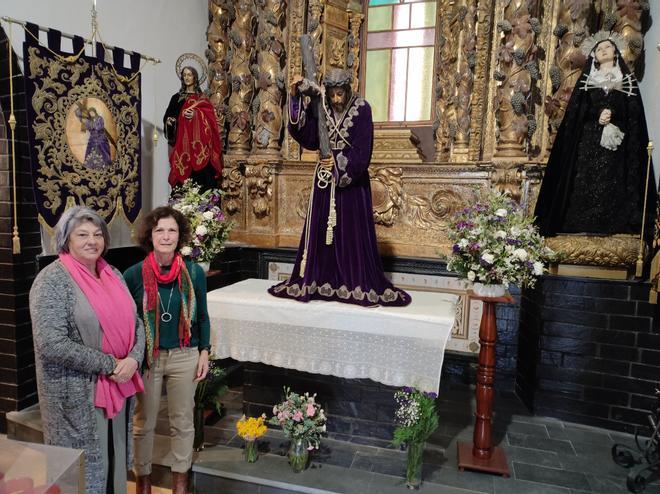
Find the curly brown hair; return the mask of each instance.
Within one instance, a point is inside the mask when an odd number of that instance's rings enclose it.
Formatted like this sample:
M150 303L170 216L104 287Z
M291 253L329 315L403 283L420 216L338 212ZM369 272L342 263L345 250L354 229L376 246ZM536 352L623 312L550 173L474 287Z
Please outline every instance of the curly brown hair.
M179 229L179 235L176 250L178 253L181 248L189 243L191 239L191 227L186 217L180 212L170 206L162 206L156 208L147 214L141 221L136 230L135 239L139 246L147 252L153 251L152 235L152 231L161 219L171 217L176 221Z

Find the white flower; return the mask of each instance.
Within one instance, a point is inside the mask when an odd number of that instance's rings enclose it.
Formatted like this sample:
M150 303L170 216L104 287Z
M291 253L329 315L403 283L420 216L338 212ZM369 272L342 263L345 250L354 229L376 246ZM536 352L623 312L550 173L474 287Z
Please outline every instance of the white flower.
M466 239L464 238L460 240L459 239L458 246L462 249L468 246L469 245L469 241Z
M506 238L506 232L502 230L498 230L494 233L494 237L497 238L502 238L500 239Z
M533 269L534 275L539 276L543 275L544 269L543 263L542 263L538 261L533 263Z
M508 215L508 211L507 210L503 208L500 208L495 211L495 215L501 217L505 217Z
M515 238L519 236L521 234L521 230L520 228L516 226L512 226L510 230L510 232L511 236Z
M214 213L211 211L206 211L202 213L204 214L203 215L204 219L208 220L212 220L214 216Z
M494 260L495 260L493 254L488 253L484 253L481 257L482 260L489 264L493 264Z
M476 276L475 272L473 271L469 271L467 274L467 276L468 280L473 281L475 280Z
M203 236L207 234L208 233L208 229L203 225L199 225L195 230L195 234L198 235Z
M190 256L190 255L192 252L192 248L189 246L185 246L183 247L182 247L180 252L182 256Z
M521 248L518 248L513 251L512 255L516 258L522 260L520 261L524 261L528 258L528 254L526 250Z

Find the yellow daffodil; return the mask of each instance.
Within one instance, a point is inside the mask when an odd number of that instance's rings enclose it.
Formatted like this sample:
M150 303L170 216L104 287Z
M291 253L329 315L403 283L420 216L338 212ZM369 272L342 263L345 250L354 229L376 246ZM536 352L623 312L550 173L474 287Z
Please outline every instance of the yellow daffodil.
M237 421L236 426L237 432L239 436L247 441L253 441L265 434L268 429L264 422L266 417L264 413L262 416L257 418L252 417L246 418L244 414L241 419Z

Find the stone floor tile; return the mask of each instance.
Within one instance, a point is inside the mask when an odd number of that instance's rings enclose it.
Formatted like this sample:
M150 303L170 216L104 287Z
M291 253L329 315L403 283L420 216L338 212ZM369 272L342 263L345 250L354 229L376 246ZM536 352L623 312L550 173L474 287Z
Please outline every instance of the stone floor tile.
M569 494L570 492L568 488L561 487L510 478L497 477L493 479L494 489L494 494Z
M608 431L602 429L577 427L570 424L562 424L562 427L558 424L546 426L550 438L568 440L572 442L576 441L584 443L590 443L600 445L600 446L607 445L611 446L613 441Z
M532 465L524 463L513 462L513 469L515 478L519 480L524 480L568 488L585 490L589 491L591 487L587 477L583 473L561 469L544 467L537 465Z
M390 454L384 455L369 455L358 451L354 456L354 460L350 467L352 469L359 469L394 476L405 477L406 473L406 454L394 455Z
M556 453L571 454L576 454L575 450L570 442L565 440L551 439L546 439L541 437L512 433L507 433L506 437L509 445L523 447L540 450L551 451Z
M432 469L434 466L426 464L423 470L423 478L429 482L446 486L451 486L483 493L492 494L494 490L493 483L494 476L478 472L466 471L461 472L455 468L448 467L439 467L436 469Z
M559 455L555 452L515 446L505 446L505 452L509 465L514 461L530 464L556 468L561 468L564 466L561 461Z

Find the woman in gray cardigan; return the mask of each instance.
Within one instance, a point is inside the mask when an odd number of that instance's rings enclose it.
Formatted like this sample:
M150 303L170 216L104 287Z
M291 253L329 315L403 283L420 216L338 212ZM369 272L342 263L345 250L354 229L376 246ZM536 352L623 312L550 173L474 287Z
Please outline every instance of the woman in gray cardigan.
M106 253L109 242L108 228L104 221L92 210L78 206L65 211L57 225L55 240L59 258L39 273L30 291L30 312L32 321L37 381L45 443L84 450L86 494L126 494L127 467L131 461L131 442L134 395L144 388L138 369L143 359L145 339L143 324L136 314L136 308L119 272L104 261L102 255Z

